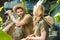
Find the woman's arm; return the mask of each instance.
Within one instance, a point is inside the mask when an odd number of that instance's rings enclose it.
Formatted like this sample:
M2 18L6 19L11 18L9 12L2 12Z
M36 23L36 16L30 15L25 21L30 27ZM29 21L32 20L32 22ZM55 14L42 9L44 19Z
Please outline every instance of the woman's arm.
M37 28L40 28L41 32L40 30L41 36L29 37L27 37L27 39L38 40L45 40L46 39L46 35L48 35L45 27L46 27L44 21L41 21L39 25L41 25ZM37 31L39 31L38 29ZM36 31L36 30L35 29L35 31ZM36 34L35 33L35 35L36 35Z
M46 38L46 32L44 28L41 30L41 36L40 36L42 40L45 40Z
M30 40L45 40L46 36L46 32L44 28L41 30L41 36L40 37L36 36L37 37L31 36L29 36L25 39Z

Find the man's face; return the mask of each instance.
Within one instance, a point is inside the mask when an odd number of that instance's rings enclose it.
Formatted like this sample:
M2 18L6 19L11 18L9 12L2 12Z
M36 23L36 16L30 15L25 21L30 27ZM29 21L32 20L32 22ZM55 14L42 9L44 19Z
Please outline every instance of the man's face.
M22 16L24 12L22 9L17 9L16 11L18 16Z

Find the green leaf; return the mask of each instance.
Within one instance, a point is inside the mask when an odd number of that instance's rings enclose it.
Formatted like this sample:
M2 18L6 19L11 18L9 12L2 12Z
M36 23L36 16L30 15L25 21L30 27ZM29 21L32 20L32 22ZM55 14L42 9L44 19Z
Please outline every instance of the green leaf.
M60 12L58 12L54 17L55 21L58 23L60 23Z
M29 13L29 11L27 7L24 9L26 9L26 13Z
M51 5L49 13L55 9L60 3L60 0L57 0L57 2L55 4Z
M22 5L25 5L25 0L22 0ZM29 14L29 11L27 7L25 9L27 14L28 12Z
M11 36L10 36L6 33L1 30L0 31L0 40L12 40Z
M22 0L22 5L26 4L25 3L25 0Z
M43 3L46 3L47 0L43 0Z

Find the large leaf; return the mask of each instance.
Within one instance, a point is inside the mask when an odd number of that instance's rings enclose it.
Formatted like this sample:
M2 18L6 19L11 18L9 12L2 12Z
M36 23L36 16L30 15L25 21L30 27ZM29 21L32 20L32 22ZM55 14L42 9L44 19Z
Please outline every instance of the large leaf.
M47 0L43 0L43 3L46 3Z
M29 11L27 7L24 9L26 9L26 13L29 13Z
M49 13L55 9L60 3L60 0L57 0L57 2L55 4L51 5Z
M26 4L25 3L25 0L22 0L22 5Z
M29 13L29 11L27 7L25 7L26 13ZM22 5L25 5L25 0L22 0Z
M2 22L3 21L1 16L0 18L0 22Z
M58 23L60 23L60 12L58 12L54 17L55 21Z
M0 7L0 13L2 11L3 7L4 6Z
M12 40L11 36L10 36L6 33L1 30L0 31L0 40Z

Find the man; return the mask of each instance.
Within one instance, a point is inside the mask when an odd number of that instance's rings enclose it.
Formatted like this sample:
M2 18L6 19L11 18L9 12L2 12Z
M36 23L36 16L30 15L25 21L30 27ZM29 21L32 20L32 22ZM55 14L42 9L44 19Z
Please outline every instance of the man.
M32 29L33 31L33 23L32 16L29 14L25 14L25 7L22 5L18 5L20 4L16 5L13 7L13 11L13 12L11 11L12 10L8 10L8 14L13 22L14 22L17 27L15 27L15 31L13 32L13 36L14 40L20 40L20 39L29 35L33 33ZM13 16L13 13L14 12L20 17L20 20L16 20ZM17 31L16 32L16 30L17 30Z

